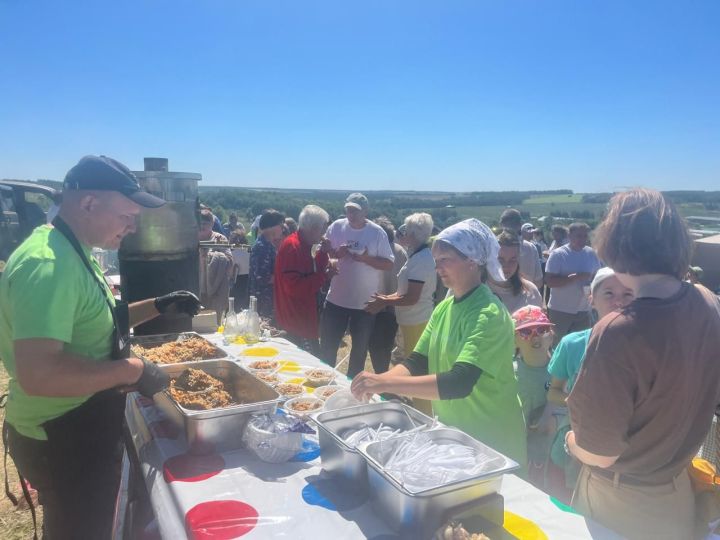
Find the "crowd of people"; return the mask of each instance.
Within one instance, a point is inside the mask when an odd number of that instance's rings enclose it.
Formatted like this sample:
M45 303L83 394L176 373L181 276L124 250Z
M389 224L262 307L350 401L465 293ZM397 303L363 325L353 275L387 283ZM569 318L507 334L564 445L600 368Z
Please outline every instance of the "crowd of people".
M428 213L413 213L396 229L388 218L369 219L370 203L362 193L351 193L345 201L345 215L333 221L327 211L313 204L302 209L297 222L270 208L259 216L247 232L233 213L225 225L206 207L200 211L199 241L215 247L201 257L202 302L222 314L232 285L233 255L227 242L250 242L248 292L257 298L257 309L292 341L332 366L346 361L353 394L359 399L375 394L401 397L512 458L520 466L519 474L571 503L603 537L663 539L694 538L696 524L695 497L687 469L707 435L720 398L720 300L698 282L703 271L690 267L692 240L674 205L654 190L636 189L614 195L602 223L593 231L584 223L553 227L550 247L542 232L513 208L501 212L498 231L476 219L467 219L438 231ZM45 507L44 524L48 537L64 537L68 531L87 530L92 538L106 537L112 514L112 494L118 485L123 392L133 388L148 396L168 386L167 377L155 367L132 356L126 344L129 328L166 312L198 313L200 300L184 290L129 305L114 300L90 254L91 247L116 248L131 231L140 208L162 206L163 201L142 191L128 168L109 158L89 156L68 172L62 204L52 226L40 226L10 259L0 282L0 353L11 378L3 438L20 474L34 485ZM342 340L349 339L350 353L338 360ZM397 362L392 351L405 352Z
M627 538L692 538L694 499L685 470L707 435L720 397L716 360L720 326L719 299L698 283L702 270L689 266L692 241L675 207L657 191L638 189L615 195L602 224L594 231L585 223L552 226L549 247L542 230L523 219L518 209L506 209L499 217L500 228L494 231L476 219L465 220L436 233L429 213L410 214L396 231L387 218L368 219L369 200L359 192L349 195L345 204L345 216L331 222L327 213L315 206L306 207L300 217L299 230L278 243L274 267L265 266L266 276L249 278L274 284L273 320L292 340L335 367L341 342L347 334L351 348L347 372L357 398L376 393L402 397L508 455L521 465L521 474L586 515L597 530ZM405 351L401 362L392 361L392 348ZM700 321L688 331L687 320ZM438 296L439 283L448 294Z

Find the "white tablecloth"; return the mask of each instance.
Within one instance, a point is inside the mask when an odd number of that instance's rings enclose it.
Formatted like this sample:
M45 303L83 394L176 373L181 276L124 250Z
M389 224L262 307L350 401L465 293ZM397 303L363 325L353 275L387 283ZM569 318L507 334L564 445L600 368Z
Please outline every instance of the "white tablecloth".
M337 483L322 470L317 442L309 436L304 453L285 464L266 464L244 450L206 456L189 455L182 435L149 400L132 393L125 412L161 537L165 539L196 538L285 538L314 540L361 539L391 540L397 537L375 513L368 501L339 489ZM591 538L581 517L561 510L551 502L550 497L514 475L506 475L500 492L505 498L506 527L520 538L573 540ZM303 365L320 366L319 360L284 340L273 340L260 346L271 345ZM243 347L234 345L223 348L240 362ZM217 345L223 343L220 335L206 336ZM210 536L208 526L216 536Z

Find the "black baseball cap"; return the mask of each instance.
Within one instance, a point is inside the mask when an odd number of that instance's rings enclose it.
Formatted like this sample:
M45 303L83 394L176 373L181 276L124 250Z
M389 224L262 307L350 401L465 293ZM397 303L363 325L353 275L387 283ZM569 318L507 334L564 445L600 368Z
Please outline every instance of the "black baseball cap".
M135 175L124 165L114 159L104 156L89 155L84 157L72 168L68 172L64 180L63 190L83 190L116 191L142 206L148 208L157 208L162 206L167 202L162 199L142 190Z

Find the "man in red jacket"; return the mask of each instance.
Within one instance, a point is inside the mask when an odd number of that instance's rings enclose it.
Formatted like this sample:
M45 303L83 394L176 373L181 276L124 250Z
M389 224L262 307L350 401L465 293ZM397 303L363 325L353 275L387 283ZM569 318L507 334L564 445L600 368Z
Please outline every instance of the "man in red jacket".
M317 295L332 271L323 238L329 222L329 214L315 204L304 207L299 217L299 229L284 240L276 255L274 278L274 302L275 316L278 326L288 333L288 339L317 356L319 352L319 327Z

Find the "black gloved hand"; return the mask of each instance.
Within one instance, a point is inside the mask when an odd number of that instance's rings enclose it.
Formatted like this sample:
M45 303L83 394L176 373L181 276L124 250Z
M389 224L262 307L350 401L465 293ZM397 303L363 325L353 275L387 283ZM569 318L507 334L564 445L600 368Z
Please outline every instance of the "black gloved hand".
M170 385L170 377L156 365L146 360L142 360L144 367L141 376L135 384L139 393L146 397L151 398L157 393L163 391Z
M196 316L201 307L200 302L196 295L188 291L176 291L156 298L154 302L155 307L159 313L184 313L191 316Z

